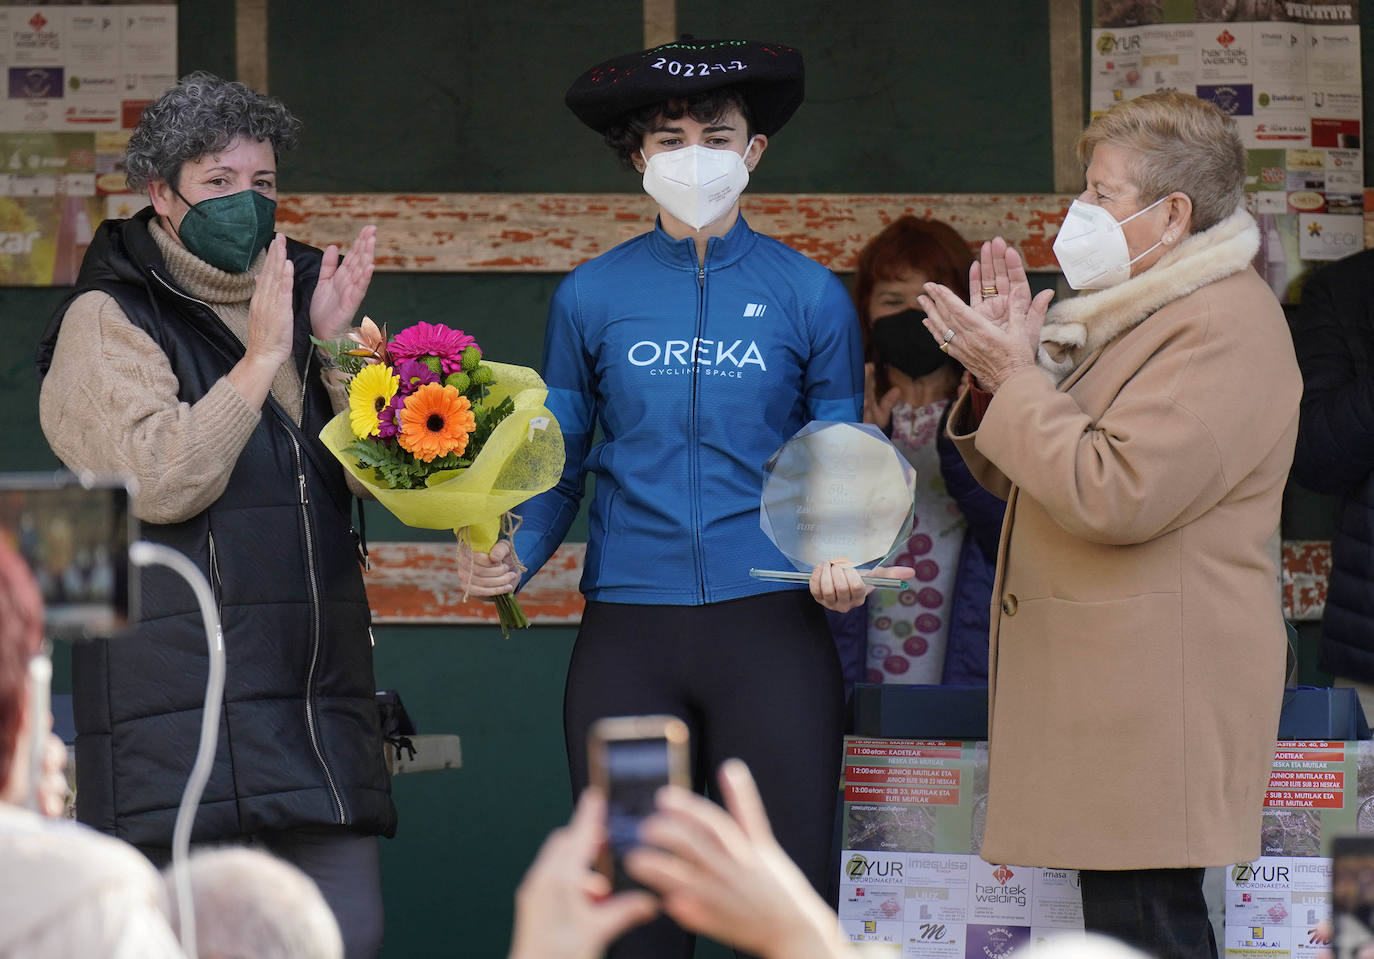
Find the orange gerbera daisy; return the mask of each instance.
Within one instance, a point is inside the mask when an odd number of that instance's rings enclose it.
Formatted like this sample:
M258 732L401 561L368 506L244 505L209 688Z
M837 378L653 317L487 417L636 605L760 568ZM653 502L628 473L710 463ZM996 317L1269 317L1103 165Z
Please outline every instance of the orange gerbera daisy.
M469 435L475 428L475 419L469 400L453 387L430 382L422 386L407 399L399 415L398 443L422 462L430 462L453 451L461 455L466 449Z

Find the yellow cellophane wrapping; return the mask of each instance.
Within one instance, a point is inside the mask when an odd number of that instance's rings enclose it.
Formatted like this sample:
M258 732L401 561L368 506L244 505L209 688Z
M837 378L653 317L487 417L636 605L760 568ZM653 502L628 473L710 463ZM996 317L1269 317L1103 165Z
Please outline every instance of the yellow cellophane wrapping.
M382 485L376 469L359 467L356 457L345 451L355 441L347 409L335 416L320 433L320 438L348 470L402 523L416 528L466 530L475 551L489 552L501 534L502 516L524 501L555 486L564 466L564 444L557 422L544 404L548 392L540 376L530 368L483 360L495 376L483 405L494 406L510 395L516 408L494 430L471 467L437 472L429 477L426 489L398 490Z

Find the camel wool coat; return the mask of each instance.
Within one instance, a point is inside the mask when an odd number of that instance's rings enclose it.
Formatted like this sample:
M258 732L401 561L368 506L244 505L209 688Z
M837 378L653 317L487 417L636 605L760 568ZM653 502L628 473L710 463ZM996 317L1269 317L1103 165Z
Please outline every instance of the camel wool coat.
M982 857L993 863L1104 870L1214 866L1258 856L1262 805L1273 756L1284 678L1286 643L1279 595L1279 504L1294 451L1302 383L1282 309L1250 264L1259 240L1254 220L1241 210L1210 229L1190 236L1146 271L1113 288L1079 296L1052 309L1041 337L1041 364L1007 378L976 425L966 395L956 405L949 430L979 481L1008 500L998 559L991 625L989 794Z

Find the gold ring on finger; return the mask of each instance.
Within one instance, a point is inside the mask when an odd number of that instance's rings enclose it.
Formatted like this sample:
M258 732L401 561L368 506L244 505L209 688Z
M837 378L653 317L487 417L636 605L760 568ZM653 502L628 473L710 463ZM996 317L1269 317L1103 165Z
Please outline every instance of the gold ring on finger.
M999 292L996 286L991 286L983 285L980 291L982 296L987 297L993 297L999 295Z

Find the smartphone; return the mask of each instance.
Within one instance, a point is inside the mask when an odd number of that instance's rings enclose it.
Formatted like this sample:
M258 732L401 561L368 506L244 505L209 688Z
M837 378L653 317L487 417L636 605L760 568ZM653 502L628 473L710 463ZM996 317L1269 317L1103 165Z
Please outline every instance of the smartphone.
M110 637L137 620L137 578L128 556L130 544L137 539L137 522L130 512L130 492L124 481L78 476L70 473L0 474L0 536L7 537L29 564L39 584L45 606L45 627L48 638L71 640Z
M1332 959L1355 959L1365 947L1374 948L1374 836L1352 836L1336 836L1332 842Z
M593 723L588 734L589 781L607 796L607 823L608 843L597 863L598 869L611 879L614 890L639 888L639 884L625 874L622 865L624 855L637 844L639 824L654 811L654 795L661 786L672 784L690 788L689 732L685 723L677 717L665 715L606 717Z

